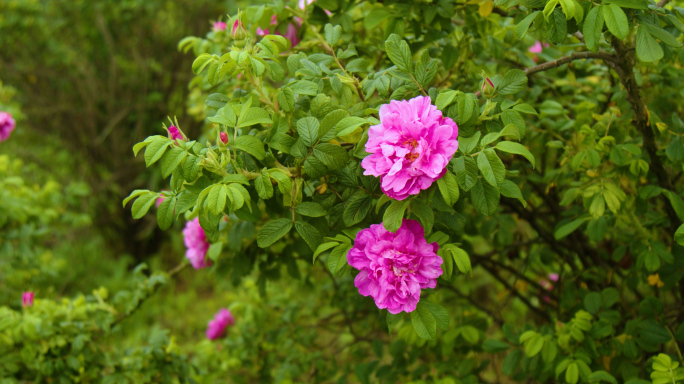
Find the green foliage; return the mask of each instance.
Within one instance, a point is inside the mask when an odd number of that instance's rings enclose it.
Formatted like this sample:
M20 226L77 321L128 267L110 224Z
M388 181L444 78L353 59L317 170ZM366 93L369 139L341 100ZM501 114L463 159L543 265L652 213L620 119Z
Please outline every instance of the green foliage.
M0 365L18 381L49 376L110 381L285 382L560 382L682 382L680 345L684 336L681 305L684 270L682 175L684 169L681 50L682 12L678 5L637 0L575 1L391 2L377 3L317 0L301 9L293 3L251 4L229 18L228 25L240 18L247 36L235 39L226 30L183 39L177 48L194 56L182 70L192 74L186 108L204 125L202 135L183 120L181 140L153 134L132 147L157 180L133 191L123 202L136 220L155 213L159 228L178 232L183 222L197 218L206 235L211 266L179 279L179 290L165 295L145 313L145 303L168 275L133 273L133 290L122 290L110 303L102 292L68 299L38 299L35 306L19 310L17 287L11 292L14 302L3 308L7 357ZM421 95L429 97L439 110L458 124L458 150L436 184L400 202L383 194L379 179L365 174L362 165L370 127L380 123L380 106ZM419 220L430 243L437 243L443 272L433 289L423 289L415 311L393 315L359 293L347 257L359 230L382 223L387 230L395 232L405 218ZM190 358L177 353L173 340L156 331L149 344L121 353L119 343L109 351L100 340L112 339L138 308L152 320L162 312L168 318ZM201 340L205 324L219 305L235 312L236 324L221 341ZM38 321L57 335L45 351L35 348L37 336L24 330ZM533 54L527 50L536 39L554 44ZM298 44L283 36L291 24L297 31ZM30 219L37 222L51 207L39 207ZM93 353L82 358L79 353L82 338ZM51 325L64 318L74 323L59 329ZM64 359L62 366L36 363ZM180 260L182 251L167 255Z

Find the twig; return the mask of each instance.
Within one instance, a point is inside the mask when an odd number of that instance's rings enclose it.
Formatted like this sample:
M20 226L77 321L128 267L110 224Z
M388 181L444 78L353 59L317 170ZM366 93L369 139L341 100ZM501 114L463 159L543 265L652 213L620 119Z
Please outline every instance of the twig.
M545 71L571 62L576 60L585 59L600 59L611 62L616 62L617 58L609 53L601 51L597 53L591 52L576 52L570 55L566 56L554 61L549 62L525 69L525 72L528 76L538 72Z

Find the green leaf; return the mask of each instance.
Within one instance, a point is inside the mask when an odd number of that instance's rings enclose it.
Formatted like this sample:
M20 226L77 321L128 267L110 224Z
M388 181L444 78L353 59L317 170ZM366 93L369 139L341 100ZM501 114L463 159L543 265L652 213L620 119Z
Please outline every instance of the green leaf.
M459 111L458 122L460 124L465 124L470 121L473 112L476 107L476 103L475 99L473 95L460 92L457 96L458 106L458 113ZM479 131L477 133L479 138Z
M327 243L320 244L316 249L313 255L313 262L314 264L316 260L319 255L328 250L339 245L341 243L335 242L325 242Z
M416 333L419 337L430 340L434 339L436 335L436 328L437 324L436 320L431 312L425 304L419 301L415 310L411 312L411 322Z
M676 231L674 235L675 241L679 244L684 246L684 224L682 224Z
M654 62L660 60L664 55L663 50L653 36L642 26L640 26L637 31L636 50L637 57L642 61L647 62Z
M564 40L567 34L567 22L563 13L560 9L556 9L551 15L549 19L547 20L546 25L547 36L550 42L559 44Z
M519 200L524 207L526 207L527 203L524 199L522 194L519 188L515 183L510 180L506 179L501 182L499 186L499 190L502 195L509 198L515 198Z
M442 196L444 200L448 206L453 206L458 200L460 196L460 190L455 176L451 172L447 171L443 177L437 180L438 187Z
M211 55L206 53L202 53L204 54L199 55L194 61L192 65L192 70L194 74L198 75L208 64L214 60L214 57Z
M518 39L522 40L526 35L529 28L534 20L541 11L534 11L519 22L515 29L515 33Z
M598 52L600 38L601 38L604 21L603 12L601 7L593 7L588 13L584 21L583 32L587 48L594 52Z
M207 197L205 203L210 211L217 215L222 212L226 205L227 194L228 192L227 186L221 184L217 184L210 189Z
M545 362L549 364L553 362L555 359L557 355L558 351L557 343L556 342L547 340L544 344L544 345L541 352L542 354L542 358Z
M312 117L305 117L297 121L297 130L303 142L309 147L313 146L317 142L319 126L320 126L319 122L316 118Z
M605 22L610 32L614 35L620 39L624 39L627 35L629 31L629 26L627 18L624 12L618 5L612 4L601 5Z
M459 146L458 150L464 154L470 154L477 146L479 142L482 133L478 131L470 137L464 138L459 138Z
M407 43L399 37L399 35L392 33L385 42L385 49L391 61L402 71L408 73L412 73L412 56L411 51Z
M128 202L136 197L137 197L144 194L152 193L151 191L147 190L141 190L137 189L139 190L134 190L128 197L123 200L123 205L124 209L125 207Z
M347 255L352 246L345 244L340 244L339 246L335 247L328 257L327 264L329 269L334 275L338 275L344 268L347 264Z
M445 91L441 91L437 96L435 104L439 110L442 110L453 102L456 97L458 93L458 91L452 90L447 90Z
M258 194L260 198L265 200L269 199L273 196L274 190L271 181L270 177L262 174L255 179L255 186Z
M318 93L318 84L308 80L298 80L291 84L290 83L290 88L297 94L301 95L316 96Z
M478 167L475 160L469 156L462 156L454 160L454 170L457 181L461 188L466 192L470 190L476 183L478 179Z
M280 218L269 222L264 225L259 231L257 235L257 243L260 248L265 248L271 245L277 241L285 235L291 230L293 223L289 220L284 218Z
M575 384L578 382L579 378L579 370L577 362L572 362L568 367L565 374L566 382L570 384Z
M569 235L581 226L584 222L588 220L588 217L581 217L563 225L557 229L554 233L554 237L558 240L562 239Z
M471 198L473 205L479 213L486 215L492 215L498 206L500 197L500 192L494 187L487 183L483 183L479 178L471 190Z
M215 262L216 262L221 254L223 246L223 242L217 242L215 243L210 245L210 246L207 251L207 257L211 260Z
M342 34L342 27L338 25L333 26L332 24L326 24L324 28L324 36L326 40L330 46L335 46L341 38Z
M402 223L404 214L411 200L401 200L403 201L392 200L391 204L387 208L383 216L383 224L385 228L389 231L394 233L398 230Z
M144 156L147 168L148 167L156 162L160 159L167 149L173 142L168 139L164 138L160 138L153 141L146 147Z
M327 143L321 143L314 148L313 153L315 157L331 170L338 170L343 168L349 163L349 157L347 152L345 149L338 145Z
M602 295L597 292L591 292L585 296L584 301L584 305L585 309L592 314L597 314L601 308L603 303L602 302Z
M313 252L315 251L322 241L322 237L318 229L310 224L302 221L298 221L294 224L297 231L309 246Z
M604 0L603 3L609 3L614 4L623 8L637 9L648 10L648 0Z
M417 216L422 224L425 230L425 234L428 234L432 232L432 228L434 224L435 217L434 212L429 206L425 204L421 201L417 199L413 199L410 204L411 212Z
M492 149L486 149L477 156L478 169L479 168L485 180L494 187L499 188L499 183L504 180L506 171L505 167L500 159Z
M684 159L684 143L680 136L674 136L670 142L667 147L666 152L667 157L672 161L676 163L682 162Z
M374 8L364 19L364 26L366 30L372 30L385 20L391 16L391 13L383 8Z
M243 151L248 153L253 156L259 160L263 160L266 154L263 142L254 136L248 135L244 135L236 138L233 144L235 148Z
M523 357L523 352L517 349L510 352L505 358L502 365L502 373L506 375L512 375L516 373L519 367Z
M618 382L615 378L615 377L605 371L601 370L600 371L596 371L592 373L588 376L588 382L591 383L598 383L603 381L608 382L612 384L618 384Z
M131 209L132 215L134 219L139 219L147 213L151 206L155 203L156 199L161 195L157 193L149 192L148 193L139 195L133 204Z
M458 247L452 244L448 244L443 247L451 253L453 258L459 271L464 274L471 273L472 271L472 267L470 259L468 255L465 251Z
M327 212L320 204L313 202L303 202L295 207L295 212L300 214L304 216L313 217L319 217L326 216Z
M533 357L537 355L542 349L544 345L545 340L543 336L539 334L535 334L533 337L525 341L524 345L525 355L528 357Z
M165 230L169 228L172 224L174 220L174 214L176 203L176 196L164 199L164 200L160 205L157 210L157 221L160 229Z
M504 342L494 339L488 339L483 342L482 347L485 352L494 354L495 353L499 353L508 350L511 346Z
M535 166L535 159L531 152L521 144L513 142L507 141L503 141L496 144L495 148L501 151L514 154L518 154L524 156L532 165L534 169Z
M346 117L341 120L336 124L335 129L337 137L342 137L350 134L357 130L361 126L365 124L369 124L368 120L359 117L353 116L349 116L351 117Z
M526 88L527 84L527 77L524 71L517 69L512 69L507 71L500 83L497 85L498 91L500 95L509 95L514 94Z
M279 90L278 96L278 103L281 109L286 112L293 112L295 104L294 95L294 91L288 87L284 87Z
M433 316L435 320L437 327L445 332L449 327L450 319L448 313L445 308L437 304L424 299L419 302L418 306L419 304L427 308Z
M348 199L346 207L343 214L344 223L349 227L361 222L370 212L372 208L372 196L363 191L358 191Z
M254 125L259 124L272 124L272 121L268 112L262 108L256 107L250 107L244 114L242 113L240 114L237 127L240 128Z

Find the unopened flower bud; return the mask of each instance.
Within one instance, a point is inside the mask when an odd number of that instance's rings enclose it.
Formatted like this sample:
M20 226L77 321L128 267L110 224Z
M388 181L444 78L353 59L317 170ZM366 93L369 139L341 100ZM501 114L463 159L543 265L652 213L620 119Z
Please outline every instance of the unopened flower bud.
M220 142L222 142L224 144L228 144L229 138L228 140L228 136L226 132L221 132L219 136L220 136Z
M496 96L496 91L493 83L488 77L484 76L483 77L483 82L481 90L481 93L485 98L490 99Z
M238 17L233 24L232 29L232 34L234 41L234 46L241 48L245 46L245 39L247 36L247 34L242 24L242 23Z

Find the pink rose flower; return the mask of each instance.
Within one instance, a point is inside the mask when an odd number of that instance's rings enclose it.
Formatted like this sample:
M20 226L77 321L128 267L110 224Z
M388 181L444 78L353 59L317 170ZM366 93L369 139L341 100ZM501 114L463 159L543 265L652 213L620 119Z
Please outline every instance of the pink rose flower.
M559 279L559 274L555 273L551 273L547 275L549 279L550 280L554 282L557 282Z
M391 314L414 311L420 298L421 289L436 287L436 278L442 275L442 258L436 254L439 245L435 242L428 244L424 236L424 229L417 221L405 219L396 233L389 232L382 224L376 224L360 231L357 235L353 247L348 254L348 264L360 271L355 280L355 285L362 296L371 296L379 308L387 308Z
M228 136L226 132L221 132L219 135L220 139L223 144L227 144L229 140Z
M299 8L303 10L305 9L307 5L309 5L315 1L316 0L298 0L298 4Z
M210 261L206 258L206 254L210 245L206 239L205 233L199 223L199 218L195 218L194 220L187 222L183 232L184 238L184 242L187 248L186 255L195 269L201 269L211 265Z
M230 311L224 308L219 311L215 316L208 324L206 335L209 340L214 340L222 337L225 335L227 326L234 324L234 319Z
M34 299L34 292L30 291L29 291L22 293L22 306L25 307L29 307L33 305Z
M217 21L213 23L213 31L219 32L217 31L223 31L227 29L227 25L225 22L221 21Z
M431 102L430 98L420 96L407 101L392 101L388 104L382 105L379 112L381 124L370 127L366 151L371 154L362 160L362 166L365 170L364 175L372 175L381 178L381 189L388 196L397 200L402 200L427 188L446 173L446 167L458 148L458 128L455 122L441 113Z
M183 140L183 137L179 129L176 127L172 125L168 128L168 131L171 137L169 137L173 140L177 140L178 139Z
M165 197L164 195L160 195L156 200L155 204L157 208L160 206L165 199Z
M10 114L6 112L0 112L0 142L7 140L14 129L15 129L16 123Z

